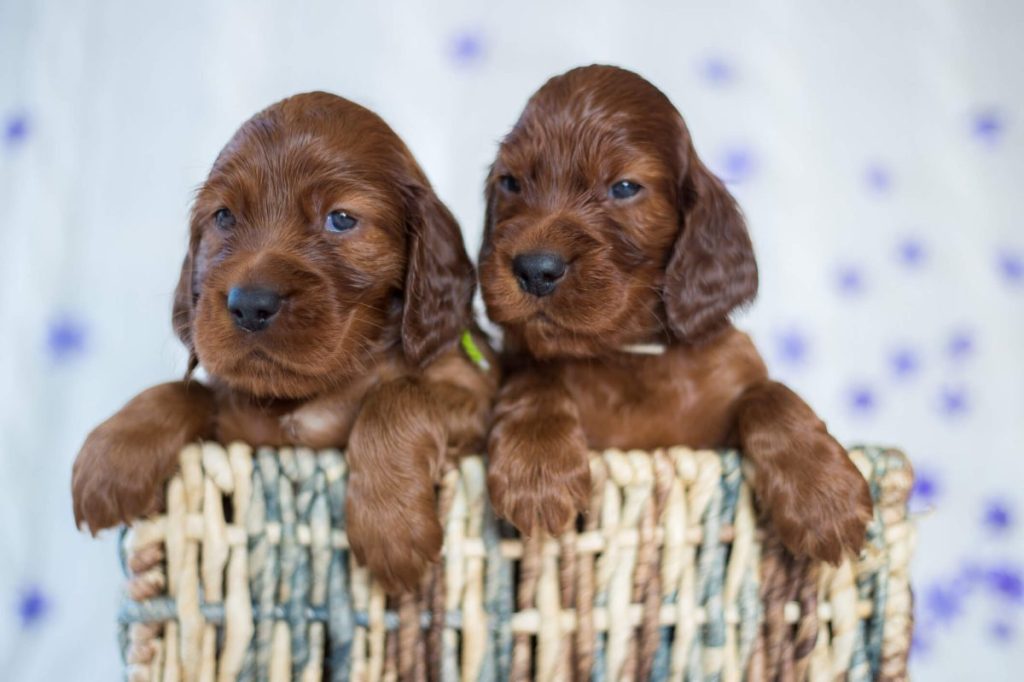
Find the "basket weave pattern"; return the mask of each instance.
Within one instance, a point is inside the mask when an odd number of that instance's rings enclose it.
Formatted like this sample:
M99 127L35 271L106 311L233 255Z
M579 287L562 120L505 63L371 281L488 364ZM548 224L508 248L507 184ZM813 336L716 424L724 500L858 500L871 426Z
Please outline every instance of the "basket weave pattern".
M737 453L671 448L650 453L609 451L592 456L593 497L583 527L558 539L518 539L494 519L487 503L483 461L471 456L446 473L440 486L439 509L445 530L444 558L424 580L419 594L390 600L349 555L344 529L346 466L341 452L292 449L273 450L205 443L181 451L181 473L168 484L166 515L136 523L123 537L122 552L128 583L121 615L123 652L129 680L427 680L586 679L765 680L904 679L912 621L908 568L914 533L905 511L913 474L902 453L876 448L854 449L850 456L868 480L877 506L862 556L835 568L793 559L758 520Z

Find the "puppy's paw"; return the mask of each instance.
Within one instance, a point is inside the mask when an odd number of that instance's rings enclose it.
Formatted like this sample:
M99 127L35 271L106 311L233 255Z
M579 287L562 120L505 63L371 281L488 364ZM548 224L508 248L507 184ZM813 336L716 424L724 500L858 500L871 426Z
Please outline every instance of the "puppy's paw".
M587 511L591 488L589 453L582 435L571 423L558 428L535 429L507 428L496 432L489 445L488 491L495 513L511 522L522 534L529 536L539 527L554 537L563 533L579 514Z
M349 545L359 563L365 566L389 594L417 591L425 571L440 557L443 539L443 532L433 505L426 509L397 500L390 504L374 503L353 485L347 503L346 520Z
M785 545L793 554L838 565L846 554L858 555L866 539L866 528L873 515L873 507L868 484L842 447L828 433L821 433L796 446L799 451L792 459L800 465L762 478L760 470L757 488L762 504Z
M91 433L79 453L74 465L72 477L72 492L75 521L79 528L84 524L92 534L158 512L163 506L163 486L169 474L167 462L175 460L178 448L169 449L159 437L152 439L134 429L120 429L109 420Z

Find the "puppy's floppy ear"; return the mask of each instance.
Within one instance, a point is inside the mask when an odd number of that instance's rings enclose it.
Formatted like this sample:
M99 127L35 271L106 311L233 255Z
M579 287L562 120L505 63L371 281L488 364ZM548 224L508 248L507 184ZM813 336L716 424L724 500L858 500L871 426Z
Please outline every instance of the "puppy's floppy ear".
M407 360L416 365L424 365L445 346L458 340L463 330L468 329L472 322L472 301L475 284L475 272L466 252L460 228L452 215L428 185L415 182L409 189L409 206L407 212L408 249L402 321L402 344Z
M684 343L698 344L709 339L727 326L729 313L737 307L750 302L756 296L758 285L758 272L751 242L743 217L735 201L721 182L700 161L684 128L683 136L684 174L678 196L680 228L665 274L663 297L669 324L675 335Z
M495 174L495 167L493 163L488 172L488 180L485 185L484 197L485 199L485 210L482 239L480 249L478 256L478 263L482 262L490 253L492 246L491 239L493 228L494 219L495 185L493 178Z
M190 240L189 247L183 262L179 279L174 295L172 314L172 325L175 333L186 347L189 353L189 362L187 374L191 373L198 364L192 334L195 304L198 297L195 279L195 265L200 239L200 231L194 211L190 223Z

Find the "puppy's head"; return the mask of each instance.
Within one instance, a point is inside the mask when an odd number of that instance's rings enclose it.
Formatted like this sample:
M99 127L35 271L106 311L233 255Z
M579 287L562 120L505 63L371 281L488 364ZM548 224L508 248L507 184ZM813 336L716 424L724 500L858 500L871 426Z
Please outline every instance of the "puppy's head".
M637 74L614 67L592 66L575 69L550 80L531 98L518 122L502 143L486 185L487 214L479 267L483 296L491 319L504 327L507 343L524 348L537 357L592 356L629 343L672 339L698 345L726 327L730 311L754 298L757 288L757 268L744 221L733 198L697 156L683 119L664 94Z
M413 366L425 363L470 322L474 276L456 222L435 194L405 145L377 115L347 100L325 93L308 93L282 100L247 121L223 149L196 198L192 212L190 244L174 300L173 321L177 334L209 373L233 388L264 397L298 398L311 396L364 371L371 357L395 346Z

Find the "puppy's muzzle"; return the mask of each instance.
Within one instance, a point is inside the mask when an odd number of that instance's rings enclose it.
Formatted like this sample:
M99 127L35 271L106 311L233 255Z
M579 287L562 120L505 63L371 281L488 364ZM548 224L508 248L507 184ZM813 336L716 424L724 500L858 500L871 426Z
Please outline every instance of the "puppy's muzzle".
M278 292L268 288L260 287L233 287L229 292L227 299L227 307L236 326L246 331L253 332L262 331L269 327L282 305L283 298Z
M537 297L544 297L554 292L566 271L566 262L558 253L545 251L522 253L512 260L512 269L522 290L527 293Z

